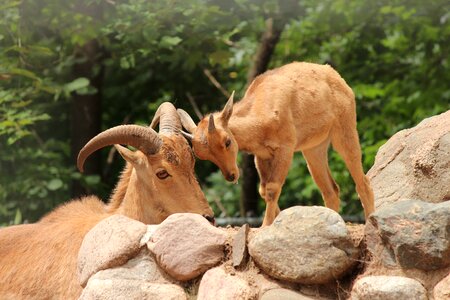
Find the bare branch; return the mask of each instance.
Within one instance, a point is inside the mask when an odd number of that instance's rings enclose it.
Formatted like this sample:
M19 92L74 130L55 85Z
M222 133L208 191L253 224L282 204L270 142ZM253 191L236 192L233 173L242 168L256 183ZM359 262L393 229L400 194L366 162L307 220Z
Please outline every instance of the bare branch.
M219 216L224 217L228 217L228 216L227 212L225 208L218 197L213 197L213 199L215 203L220 210L221 211L221 215Z
M188 92L187 91L186 95L190 103L193 108L195 113L199 119L200 120L204 119L203 118L203 115L200 110L193 96Z
M230 93L223 88L222 86L212 74L209 69L203 69L203 71L204 73L215 87L220 90L225 97L228 98L230 97Z

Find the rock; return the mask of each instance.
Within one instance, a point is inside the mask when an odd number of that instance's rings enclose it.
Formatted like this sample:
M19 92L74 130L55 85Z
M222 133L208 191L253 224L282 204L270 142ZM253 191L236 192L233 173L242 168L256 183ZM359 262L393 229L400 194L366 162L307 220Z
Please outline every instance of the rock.
M309 296L306 296L294 291L287 289L281 288L279 289L272 289L264 293L260 299L261 300L281 300L279 299L288 300L315 300L319 298L313 298Z
M91 277L80 299L186 299L186 296L182 288L172 284L170 278L159 267L149 252L148 248L143 248L139 254L134 258L130 259L127 263L121 266L100 271Z
M436 285L433 290L433 295L435 300L449 300L450 298L450 274L449 274Z
M212 299L229 300L233 300L238 299L243 300L250 299L254 299L256 296L246 281L241 278L226 273L224 269L218 267L209 270L205 273L200 283L197 300L208 300Z
M238 267L242 265L246 260L248 255L247 244L247 238L249 230L249 226L248 224L244 224L239 230L237 234L235 236L233 240L232 253L232 257L233 265L234 267Z
M97 272L92 278L99 280L138 280L153 283L172 283L169 277L157 264L147 248L143 248L139 254L134 258L131 259L124 265L104 270Z
M410 278L398 276L368 276L358 279L355 283L352 290L350 298L352 300L364 300L368 299L373 300L427 300L427 290L417 281Z
M140 299L163 300L186 300L187 298L185 292L181 287L174 284L151 283L138 280L114 279L97 279L95 274L89 281L88 284L80 296L79 300L89 300L93 299L98 300L108 300L112 299L119 300Z
M371 182L375 197L375 206L377 210L387 204L393 203L401 199L421 199L428 202L436 203L450 200L450 155L450 111L424 120L415 127L398 132L392 137L379 149L373 166L367 174Z
M369 249L376 258L381 256L376 253L383 253L382 260L385 265L390 266L394 263L406 269L416 268L428 271L443 268L450 266L450 201L435 204L417 200L404 200L384 207L376 211L370 216L369 220L372 226L367 228L368 234L367 244Z
M269 275L279 279L306 284L321 284L340 277L353 266L360 251L352 244L349 233L343 220L337 213L330 209L316 206L310 207L295 206L282 211L271 226L261 228L255 234L249 243L249 252L257 264Z
M224 256L224 247L227 236L225 232L213 226L203 217L197 214L187 213L178 213L170 216L159 225L147 245L150 250L155 254L158 264L169 274L176 279L183 281L193 279L219 263Z
M153 225L147 225L147 230L145 234L142 237L140 241L140 246L142 247L146 245L149 241L158 227L160 225L156 225L152 224Z
M140 249L140 240L147 230L147 226L140 222L121 215L114 215L101 221L92 229L88 232L83 241L78 254L78 274L81 286L85 286L89 278L94 274L101 270L124 264L138 253Z

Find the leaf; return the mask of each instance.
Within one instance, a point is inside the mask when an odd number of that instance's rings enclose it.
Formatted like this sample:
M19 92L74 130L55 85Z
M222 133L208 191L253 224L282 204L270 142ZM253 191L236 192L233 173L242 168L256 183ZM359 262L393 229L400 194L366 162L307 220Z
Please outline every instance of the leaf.
M169 36L163 36L160 42L160 46L163 48L169 48L169 49L173 47L174 46L178 45L182 40L182 39L176 36L173 37Z
M61 179L56 178L51 180L47 183L47 188L52 191L54 191L60 189L63 185L63 183Z
M16 209L16 212L14 220L14 224L16 225L22 223L22 214L20 210L21 209Z
M13 1L8 3L7 3L0 6L0 11L7 10L5 9L11 8L17 6L19 6L20 5L22 1Z
M90 82L89 79L82 77L80 77L71 82L66 84L64 87L65 90L70 93L71 92L84 88L88 86Z
M211 65L213 65L213 66L217 64L221 65L225 65L228 63L231 56L231 53L228 51L222 50L218 50L210 55L209 58Z
M89 185L94 185L99 183L100 181L100 176L96 175L90 175L85 177L86 183Z
M16 75L20 75L34 80L40 80L34 73L28 70L19 68L12 68L8 70L8 73Z
M47 56L50 56L54 54L52 50L49 48L41 46L31 45L33 46L28 46L29 50L30 50L35 54Z

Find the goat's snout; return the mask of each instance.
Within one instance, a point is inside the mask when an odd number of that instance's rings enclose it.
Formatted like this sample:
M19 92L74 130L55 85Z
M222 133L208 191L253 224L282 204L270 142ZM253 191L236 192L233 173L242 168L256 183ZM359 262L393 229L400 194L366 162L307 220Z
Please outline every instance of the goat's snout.
M208 215L203 215L203 217L207 220L213 225L215 225L215 220L214 216Z
M236 175L233 173L229 173L226 178L228 181L233 182L235 181Z

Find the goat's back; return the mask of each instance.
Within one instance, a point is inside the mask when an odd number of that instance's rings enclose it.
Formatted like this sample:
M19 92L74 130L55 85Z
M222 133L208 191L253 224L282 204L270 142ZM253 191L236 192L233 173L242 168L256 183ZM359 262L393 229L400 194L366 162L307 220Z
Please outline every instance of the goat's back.
M13 299L31 298L42 299L77 299L82 290L78 282L77 269L77 258L79 249L86 233L102 219L108 216L105 212L103 204L95 197L88 197L83 199L70 202L56 209L37 223L13 226L0 230L0 298Z

